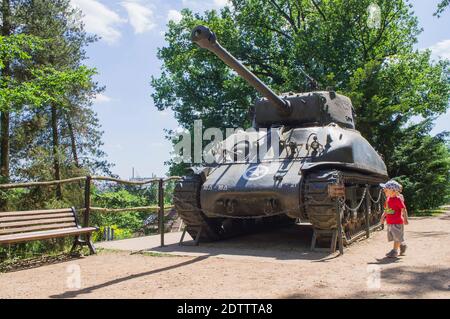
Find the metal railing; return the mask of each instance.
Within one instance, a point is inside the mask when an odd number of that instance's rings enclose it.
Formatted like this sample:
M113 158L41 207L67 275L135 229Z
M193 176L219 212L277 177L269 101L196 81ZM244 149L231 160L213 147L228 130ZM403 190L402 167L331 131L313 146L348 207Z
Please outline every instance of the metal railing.
M165 211L173 208L173 205L169 206L165 206L165 184L169 182L178 180L182 177L174 176L163 178L155 178L143 181L128 181L110 177L100 176L84 176L67 179L51 181L19 183L4 184L0 184L0 190L5 190L23 188L28 188L60 185L71 184L79 182L84 182L84 207L78 210L78 211L83 213L83 226L88 227L89 225L91 213L118 213L138 211L158 212L158 231L161 237L161 247L164 247L165 222L164 224ZM94 207L91 206L91 186L94 181L113 182L121 185L138 186L158 185L157 197L158 205L156 206L134 207L114 209L110 208ZM38 212L43 210L33 210L33 212Z

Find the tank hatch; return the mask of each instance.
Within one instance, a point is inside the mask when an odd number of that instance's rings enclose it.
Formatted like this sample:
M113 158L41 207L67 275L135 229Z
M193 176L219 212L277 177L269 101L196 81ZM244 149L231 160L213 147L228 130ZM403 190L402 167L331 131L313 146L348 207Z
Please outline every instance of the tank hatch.
M258 128L282 125L294 127L321 126L325 126L331 123L335 123L342 127L346 128L355 129L354 113L351 101L348 97L333 92L321 91L297 94L293 93L282 94L282 98L290 103L292 112L289 116L283 116L275 109L269 100L264 98L255 104L254 118L255 123Z

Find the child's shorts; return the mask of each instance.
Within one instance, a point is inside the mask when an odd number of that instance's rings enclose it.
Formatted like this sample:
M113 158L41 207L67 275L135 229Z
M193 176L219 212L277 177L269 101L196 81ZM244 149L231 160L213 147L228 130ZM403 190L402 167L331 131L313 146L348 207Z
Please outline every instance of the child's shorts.
M402 243L403 241L404 243L404 225L402 224L389 224L388 223L387 228L388 241L391 242L393 241Z

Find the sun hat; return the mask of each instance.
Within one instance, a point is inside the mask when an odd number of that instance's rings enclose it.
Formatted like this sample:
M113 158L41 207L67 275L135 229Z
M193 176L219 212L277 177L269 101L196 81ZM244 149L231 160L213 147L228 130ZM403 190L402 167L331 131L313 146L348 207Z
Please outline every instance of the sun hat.
M385 183L381 183L380 186L385 189L388 189L400 192L402 190L402 186L397 182L395 180L391 180Z

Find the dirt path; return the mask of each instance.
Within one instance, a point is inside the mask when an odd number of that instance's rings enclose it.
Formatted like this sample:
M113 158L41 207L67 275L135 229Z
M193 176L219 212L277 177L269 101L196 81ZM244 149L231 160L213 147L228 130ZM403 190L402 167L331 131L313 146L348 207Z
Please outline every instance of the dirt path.
M431 218L414 218L407 227L408 255L394 261L382 258L390 247L386 241L384 231L376 233L372 238L353 245L346 251L344 256L336 258L309 252L306 248L309 243L307 238L295 238L290 241L302 240L301 249L282 247L279 242L267 247L258 240L259 246L250 250L251 256L247 258L244 251L240 254L221 254L211 253L204 247L200 256L150 256L125 252L103 252L99 255L12 273L0 274L0 298L311 298L450 298L450 214L439 217ZM216 248L225 249L228 244L235 250L256 238L250 237L240 241L240 246L232 242L216 244Z

